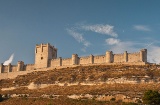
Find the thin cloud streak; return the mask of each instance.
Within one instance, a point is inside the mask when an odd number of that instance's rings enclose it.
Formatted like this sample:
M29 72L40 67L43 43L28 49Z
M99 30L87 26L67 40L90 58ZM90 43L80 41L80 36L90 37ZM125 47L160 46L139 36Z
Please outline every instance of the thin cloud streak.
M151 31L151 30L148 26L144 25L135 25L132 27L136 30L143 31Z
M160 63L160 58L159 60L160 56L160 53L159 55L160 49L160 47L158 46L152 45L148 47L148 58L147 58L149 62L154 63L158 63L156 64Z
M86 52L86 48L90 46L92 44L90 42L84 39L82 34L75 31L76 30L71 29L67 29L67 32L78 42L83 44L84 46L84 48L80 49L84 52Z
M139 48L135 47L137 44L129 41L123 41L125 42L121 41L120 42L110 46L111 47L110 50L116 53L123 53L125 51L132 52L136 52L140 50Z
M12 63L14 56L14 54L12 54L9 59L4 62L3 65L9 65L7 64Z
M84 39L82 34L70 29L67 29L68 33L77 41L80 43L84 43L82 44L87 47L90 45L90 41L89 43L88 41Z
M83 44L84 46L85 47L81 48L81 51L86 52L87 46L88 48L91 44L90 42L84 39L83 34L82 34L76 31L82 31L80 30L85 31L91 31L96 33L108 35L112 37L118 37L118 35L115 31L114 33L114 26L108 25L107 24L105 25L101 24L89 25L80 24L75 27L70 28L72 29L66 29L69 34L70 35L78 42ZM111 40L110 43L111 44L112 44Z
M114 33L114 26L109 25L97 24L95 25L82 25L81 28L87 31L91 31L102 34L108 35L114 37L118 37L118 35L115 31Z

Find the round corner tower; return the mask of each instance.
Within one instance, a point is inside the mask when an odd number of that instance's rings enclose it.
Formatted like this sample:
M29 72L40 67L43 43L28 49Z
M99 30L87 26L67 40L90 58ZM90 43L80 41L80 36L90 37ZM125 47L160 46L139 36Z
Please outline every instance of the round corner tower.
M112 63L113 61L113 52L111 51L106 51L106 63Z
M140 61L145 62L147 62L147 49L141 49L140 52Z
M72 65L77 65L78 63L78 55L76 54L72 54Z

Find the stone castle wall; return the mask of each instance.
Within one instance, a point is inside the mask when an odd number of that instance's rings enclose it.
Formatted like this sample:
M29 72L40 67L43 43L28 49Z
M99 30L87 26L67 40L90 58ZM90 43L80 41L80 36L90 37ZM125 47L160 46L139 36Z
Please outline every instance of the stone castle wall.
M140 52L134 53L128 53L126 52L122 54L113 54L107 55L107 52L106 55L101 55L93 56L93 55L82 57L78 57L78 55L77 54L73 54L72 57L73 58L69 58L63 59L60 57L61 58L51 60L51 67L65 66L78 65L83 65L98 64L112 64L116 63L115 64L119 63L128 64L132 64L133 62L133 65L136 64L142 65L146 63L148 61L142 61L144 60L140 58Z
M4 66L3 68L1 67L2 68L1 71L3 73L7 73L8 71L8 66Z
M140 53L138 52L136 53L129 53L128 56L128 62L132 62L139 61L137 62L141 61L140 58Z
M114 54L113 57L114 58L113 62L125 62L124 59L124 54Z
M66 59L62 59L62 66L68 66L72 65L72 59L70 58L64 58ZM54 65L54 64L53 63L53 65Z
M143 61L140 57L140 52L130 53L124 52L126 53L118 54L114 54L113 56L113 60L114 58L113 62L139 62Z
M26 71L33 70L35 69L35 65L33 64L26 64L28 65L24 65L24 69L20 70L22 71Z
M81 65L86 65L103 64L127 64L132 65L130 64L137 65L142 65L146 63L147 63L147 50L145 49L140 50L140 52L132 53L127 53L127 51L121 54L113 54L113 52L111 51L105 51L107 52L103 55L95 55L97 56L91 55L83 57L78 57L78 55L76 54L72 54L71 58L60 58L62 57L57 58L57 49L53 46L52 46L48 43L46 44L36 45L35 50L35 64L27 64L25 65L23 61L20 61L16 64L18 65L14 65L8 64L10 65L4 66L2 63L0 66L0 73L16 72L21 71L27 71L39 69L49 68L57 68L61 67L61 68L65 67L69 67Z
M91 59L90 56L85 56L87 57L81 57L78 59L78 63L79 65L83 65L84 63L84 65L88 64L92 64L91 61L92 57Z
M93 60L95 64L106 63L106 56L104 55L100 55L98 56L94 56L94 60Z
M60 57L56 59L52 59L51 62L51 66L54 67L62 66L62 58Z
M21 60L20 63L19 61L17 65L13 65L9 64L10 65L5 65L1 64L0 69L0 73L4 73L13 72L25 71L34 70L35 69L35 65L34 64L30 64L24 65L24 64Z

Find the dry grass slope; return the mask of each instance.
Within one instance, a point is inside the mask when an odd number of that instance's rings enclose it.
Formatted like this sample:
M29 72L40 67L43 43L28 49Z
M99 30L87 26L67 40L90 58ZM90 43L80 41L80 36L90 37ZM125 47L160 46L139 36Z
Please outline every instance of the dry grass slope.
M151 89L152 90L160 90L160 85L157 80L157 83L153 83L133 84L125 84L121 83L109 84L104 83L104 84L91 86L87 85L83 85L67 86L59 86L55 85L44 88L40 88L35 90L30 90L26 87L21 87L23 86L27 86L31 83L33 82L36 84L55 84L56 82L63 83L79 83L86 82L84 83L91 82L96 83L100 82L104 82L109 78L119 78L124 77L128 79L132 78L133 77L139 78L143 78L147 75L150 79L159 78L160 76L160 70L158 65L133 66L123 65L109 65L111 66L104 65L101 65L97 66L84 66L86 67L81 66L70 68L57 69L46 71L42 71L29 73L25 75L19 76L14 79L10 79L0 80L0 88L15 87L19 87L18 89L5 91L0 91L1 94L29 94L30 98L21 99L17 98L10 99L3 102L0 104L8 103L7 105L11 105L10 103L18 102L21 103L28 105L28 104L39 105L43 104L44 105L43 102L47 105L53 105L58 103L59 105L63 104L64 105L65 102L71 105L74 105L74 103L79 103L76 105L80 105L89 104L93 102L97 104L94 105L101 105L105 104L109 105L111 103L104 102L100 102L93 100L88 101L86 100L74 100L66 98L67 95L78 94L82 94L103 95L113 95L119 93L124 94L131 97L142 97L143 93L147 90ZM54 99L46 99L32 98L35 97L39 97L44 94L53 95L63 95L63 98ZM47 103L47 102L51 102L52 103Z

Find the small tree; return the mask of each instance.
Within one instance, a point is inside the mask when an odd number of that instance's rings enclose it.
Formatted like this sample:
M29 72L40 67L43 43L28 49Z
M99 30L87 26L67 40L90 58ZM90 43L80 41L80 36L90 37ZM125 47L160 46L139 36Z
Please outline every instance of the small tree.
M144 97L142 99L144 104L154 105L158 105L160 102L160 93L159 95L158 91L155 91L149 90L144 93Z
M110 101L115 101L116 99L115 98L111 98Z
M2 95L0 93L0 102L3 101Z

